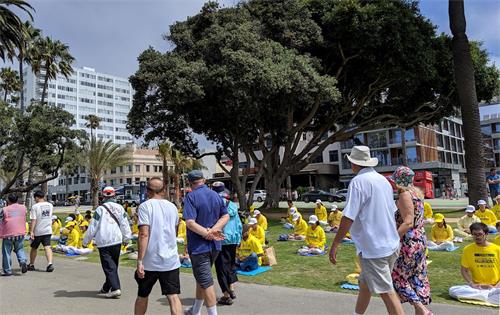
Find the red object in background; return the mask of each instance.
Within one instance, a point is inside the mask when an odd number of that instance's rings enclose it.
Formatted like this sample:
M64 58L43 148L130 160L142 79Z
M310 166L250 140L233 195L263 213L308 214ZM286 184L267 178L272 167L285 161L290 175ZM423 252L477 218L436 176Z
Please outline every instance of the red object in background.
M432 172L428 171L415 171L415 174L413 182L414 186L419 187L423 192L426 199L435 199L433 180L432 176ZM382 173L382 175L386 177L391 184L394 191L396 191L396 187L391 177L393 173Z

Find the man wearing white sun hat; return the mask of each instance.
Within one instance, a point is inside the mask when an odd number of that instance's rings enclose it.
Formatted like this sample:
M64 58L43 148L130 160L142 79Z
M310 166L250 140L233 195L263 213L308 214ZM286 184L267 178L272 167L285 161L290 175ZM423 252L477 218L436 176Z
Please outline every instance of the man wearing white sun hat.
M365 314L372 294L379 294L383 301L389 314L399 315L404 313L398 297L394 290L391 273L396 259L399 253L400 238L396 226L394 215L396 208L393 198L393 190L388 180L373 169L378 163L378 158L372 158L368 146L353 146L350 155L345 155L351 164L352 170L356 175L349 184L347 196L348 201L345 207L339 228L330 250L330 260L333 264L337 264L337 250L348 231L354 243L361 262L362 271L359 277L359 283L360 289L354 314Z

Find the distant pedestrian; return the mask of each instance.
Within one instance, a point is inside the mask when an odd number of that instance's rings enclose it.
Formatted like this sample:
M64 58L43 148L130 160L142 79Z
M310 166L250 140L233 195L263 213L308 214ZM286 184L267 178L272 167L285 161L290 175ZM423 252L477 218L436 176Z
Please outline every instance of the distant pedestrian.
M26 233L25 219L26 217L26 206L17 203L19 197L15 194L10 194L7 198L7 206L0 211L0 232L2 240L2 260L3 276L8 276L12 275L11 264L12 266L11 256L11 252L14 251L17 257L22 273L27 273L27 258L24 249L24 237Z
M30 225L30 237L31 241L30 262L28 266L28 271L34 271L35 269L34 265L37 255L37 250L40 244L42 244L44 248L47 261L47 265L46 272L53 272L54 270L52 259L53 257L51 248L52 224L52 219L53 205L45 200L43 191L35 191L34 197L36 204L32 206L30 213L31 224Z
M155 177L149 180L146 187L148 200L142 203L138 208L139 226L138 251L137 270L136 268L135 278L138 284L138 292L135 304L135 315L145 314L148 306L148 297L153 287L158 280L160 283L162 294L166 296L170 306L170 314L179 315L182 313L182 305L178 295L180 294L180 276L179 272L180 264L176 239L176 231L179 220L177 207L172 203L164 199L164 191L162 179Z
M218 193L226 204L228 213L230 218L223 231L225 238L222 244L221 251L215 261L215 267L219 285L223 294L223 295L218 301L219 304L224 305L231 305L236 297L234 285L238 280L236 273L236 251L241 241L242 235L242 223L238 214L238 208L237 204L229 200L230 196L225 191L225 185L221 182L215 182L212 187L214 191ZM258 211L256 209L254 213Z
M393 199L393 190L386 178L378 173L372 168L378 164L378 158L371 158L370 149L365 146L354 146L347 158L350 162L352 170L356 175L349 184L347 196L348 201L345 207L339 228L330 250L330 260L333 264L337 264L337 250L348 231L356 247L356 251L360 259L362 272L359 276L359 285L360 289L355 309L355 314L364 314L369 304L372 294L379 294L385 304L388 313L394 315L404 314L398 295L394 291L391 273L399 252L399 237L394 218L394 214L397 209Z
M114 198L116 194L114 187L105 187L102 192L103 200L103 204L95 210L93 219L90 223L83 241L83 246L87 247L94 238L95 240L95 245L98 249L102 268L106 278L105 282L98 294L107 298L119 298L122 294L118 273L118 269L121 245L127 244L131 238L131 232L130 227L126 213L122 206L117 203Z
M204 301L207 307L208 315L217 315L217 310L216 306L217 302L211 270L213 264L221 250L221 242L224 238L222 231L229 219L229 216L225 204L219 195L214 191L209 189L205 183L202 171L195 170L188 173L188 178L192 191L186 195L184 202L184 209L183 216L186 221L187 229L188 252L191 258L193 274L197 282L196 293L196 298L192 307L186 310L185 314L200 315Z
M496 168L491 168L490 170L490 174L486 177L486 181L489 187L490 196L492 200L492 201L493 206L496 202L495 198L499 193L500 195L500 176L497 172Z
M424 214L423 195L413 185L414 171L405 166L399 166L392 175L393 179L399 192L399 196L396 204L398 208L396 212L396 221L401 242L400 254L395 263L392 274L395 289L400 298L401 302L408 302L414 307L416 315L426 315L430 313L429 309L425 306L431 303L430 283L427 274L426 247L426 238L424 226Z

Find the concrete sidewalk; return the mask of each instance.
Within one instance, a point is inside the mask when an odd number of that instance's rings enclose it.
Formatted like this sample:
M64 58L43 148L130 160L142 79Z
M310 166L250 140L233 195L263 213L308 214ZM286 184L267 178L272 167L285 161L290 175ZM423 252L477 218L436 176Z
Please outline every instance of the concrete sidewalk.
M47 273L42 271L30 272L23 276L0 277L0 313L5 315L16 314L44 314L51 315L63 313L70 314L132 314L137 288L133 277L134 269L124 267L120 268L120 272L123 294L119 300L108 300L95 296L103 281L103 274L99 264L81 262L68 259L56 259L54 273ZM356 298L354 295L322 291L240 283L236 291L238 297L232 306L219 307L219 314L271 314L275 315L296 314L352 314ZM440 304L431 304L434 314L468 315L481 313L481 315L498 314L498 310L465 305L459 306ZM148 314L169 314L168 305L165 297L160 296L160 289L158 283L150 296ZM183 305L188 306L193 303L195 283L191 274L181 274L181 298ZM366 314L386 314L382 301L374 297ZM44 257L39 257L37 268L42 268L45 261ZM406 314L413 314L413 310L406 303L405 308ZM205 307L202 314L206 314Z

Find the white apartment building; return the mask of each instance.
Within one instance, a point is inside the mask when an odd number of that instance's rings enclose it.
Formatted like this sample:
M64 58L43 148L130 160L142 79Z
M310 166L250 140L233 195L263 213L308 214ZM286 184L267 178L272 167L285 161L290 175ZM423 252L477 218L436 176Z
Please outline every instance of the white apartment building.
M125 144L134 140L126 130L127 116L131 108L133 91L128 79L98 72L91 68L84 67L82 68L74 68L73 74L66 79L63 75L58 75L56 80L49 80L47 98L48 104L62 108L74 115L76 122L74 128L82 129L90 134L90 129L86 128L86 116L92 114L102 119L96 133L98 137L119 144ZM29 106L31 99L40 100L43 87L43 73L38 76L34 75L30 67L26 68L24 75L25 80L24 89L25 105Z

